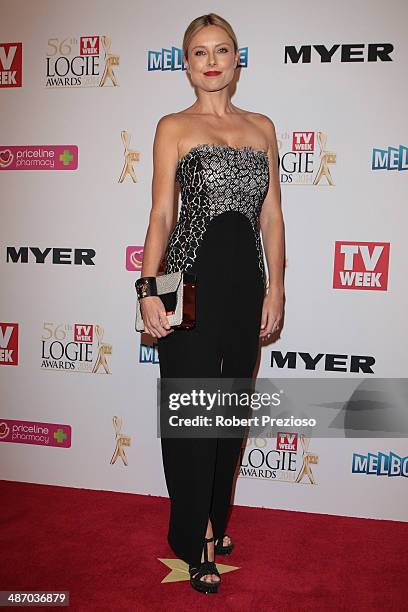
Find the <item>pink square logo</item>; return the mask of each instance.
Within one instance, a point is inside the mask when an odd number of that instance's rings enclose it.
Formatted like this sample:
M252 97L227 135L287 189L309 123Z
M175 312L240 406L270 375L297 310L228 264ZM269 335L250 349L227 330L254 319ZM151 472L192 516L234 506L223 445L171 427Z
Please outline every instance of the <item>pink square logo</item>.
M143 256L144 246L128 246L126 249L126 269L130 271L141 271L142 267Z

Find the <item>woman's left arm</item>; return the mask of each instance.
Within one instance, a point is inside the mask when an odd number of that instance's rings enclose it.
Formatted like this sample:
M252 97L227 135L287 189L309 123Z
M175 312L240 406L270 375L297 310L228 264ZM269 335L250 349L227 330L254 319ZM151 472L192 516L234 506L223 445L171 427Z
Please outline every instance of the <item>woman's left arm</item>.
M268 191L262 206L260 217L260 226L266 259L267 260L269 281L268 286L268 291L264 298L261 326L260 337L266 337L280 328L283 316L284 302L284 278L285 246L284 223L281 207L278 148L274 123L267 116L262 115L263 127L267 134L268 142L269 174L270 178Z

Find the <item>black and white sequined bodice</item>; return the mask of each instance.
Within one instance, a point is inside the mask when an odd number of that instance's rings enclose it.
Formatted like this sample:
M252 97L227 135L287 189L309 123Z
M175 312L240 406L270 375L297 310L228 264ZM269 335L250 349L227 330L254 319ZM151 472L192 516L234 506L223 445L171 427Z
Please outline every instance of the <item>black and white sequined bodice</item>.
M181 207L178 220L170 235L165 254L165 274L179 270L188 271L194 262L200 245L208 225L214 217L228 211L237 211L246 216L250 222L254 233L258 256L258 261L264 284L266 280L262 247L258 227L258 221L262 205L268 190L269 182L269 173L268 156L266 151L248 146L234 147L228 145L200 144L195 146L179 160L176 171L176 178L180 184L181 200Z

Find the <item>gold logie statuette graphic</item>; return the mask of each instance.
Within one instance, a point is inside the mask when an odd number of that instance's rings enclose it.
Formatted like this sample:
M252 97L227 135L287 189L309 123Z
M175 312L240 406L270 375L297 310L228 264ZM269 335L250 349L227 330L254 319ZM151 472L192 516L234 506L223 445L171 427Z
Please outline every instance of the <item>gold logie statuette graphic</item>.
M123 168L118 182L122 183L127 175L129 174L132 179L134 183L138 182L133 166L133 162L140 162L140 152L129 149L131 136L127 131L123 130L121 134L122 141L125 147L124 154L125 159Z
M308 452L308 450L310 443L310 438L306 438L305 434L300 434L300 439L303 449L303 463L301 468L296 478L295 482L300 483L306 474L309 479L311 484L316 484L316 483L311 467L312 464L317 464L319 460L318 455Z
M320 148L320 165L317 173L313 181L313 185L318 185L322 177L325 176L330 186L334 186L334 182L330 172L329 165L336 163L336 154L333 152L327 151L325 147L326 147L327 135L322 132L317 132L318 139Z
M119 56L114 54L110 53L111 39L107 36L101 36L101 41L105 51L105 66L103 74L101 80L99 84L100 87L104 86L107 78L109 77L115 87L118 85L113 69L113 66L119 66Z
M131 444L131 438L121 433L121 419L117 416L113 416L113 422L116 434L116 445L114 453L110 461L110 464L114 464L120 455L124 465L127 466L128 464L127 458L125 452L124 447L129 447Z
M102 364L106 374L110 373L105 355L112 355L112 345L102 342L104 333L104 329L99 325L95 325L95 332L97 336L98 340L98 356L92 371L92 373L96 373Z

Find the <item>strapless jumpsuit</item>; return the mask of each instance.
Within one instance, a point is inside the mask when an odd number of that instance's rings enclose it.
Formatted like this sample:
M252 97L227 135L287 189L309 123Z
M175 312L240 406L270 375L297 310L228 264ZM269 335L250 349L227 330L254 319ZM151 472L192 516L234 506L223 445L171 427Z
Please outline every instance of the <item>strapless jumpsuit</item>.
M178 161L176 178L180 185L181 203L179 218L170 235L164 255L165 273L181 270L196 273L196 327L188 330L177 329L167 336L158 339L160 377L238 377L251 378L257 361L263 300L267 285L259 226L259 214L269 186L268 152L248 146L240 147L202 143L194 147ZM171 504L168 534L168 542L176 555L187 563L200 563L208 519L211 519L215 539L224 536L242 438L162 438L161 443L164 472Z

